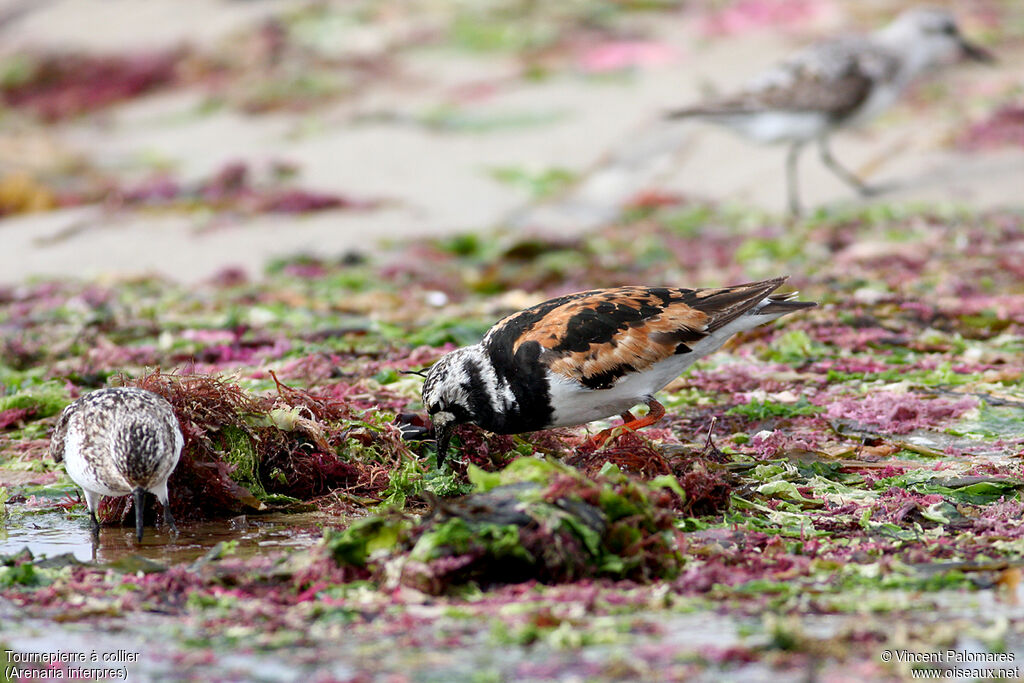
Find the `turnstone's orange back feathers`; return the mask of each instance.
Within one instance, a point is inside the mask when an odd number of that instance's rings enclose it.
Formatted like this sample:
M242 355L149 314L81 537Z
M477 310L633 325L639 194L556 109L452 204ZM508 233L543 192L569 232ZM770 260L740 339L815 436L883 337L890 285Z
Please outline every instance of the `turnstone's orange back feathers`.
M494 327L482 344L488 348L505 336L514 335L513 355L525 344L536 342L542 347L538 360L551 371L593 389L607 388L623 375L644 370L674 355L691 352L690 346L753 308L786 280L781 278L717 289L658 288L635 286L581 292L551 300L507 317Z
M614 289L589 291L556 299L557 305L539 320L533 321L530 308L498 324L518 332L514 350L534 342L542 346L538 360L551 371L596 389L606 387L625 372L642 369L673 354L687 351L686 342L702 339L708 318L706 314L686 303L688 290L663 288L622 287Z

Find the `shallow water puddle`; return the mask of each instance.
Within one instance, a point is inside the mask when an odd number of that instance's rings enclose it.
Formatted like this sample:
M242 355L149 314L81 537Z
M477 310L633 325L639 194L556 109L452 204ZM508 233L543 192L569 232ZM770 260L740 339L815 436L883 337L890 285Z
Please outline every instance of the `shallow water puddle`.
M61 512L51 512L28 514L13 507L5 528L0 529L0 556L16 553L27 547L35 557L51 557L67 553L84 562L112 563L136 555L161 564L172 565L190 562L202 556L219 542L237 542L232 554L242 557L253 555L264 549L290 547L309 547L320 541L323 524L339 520L317 513L252 515L244 515L226 520L179 524L179 533L175 536L162 527L146 526L142 543L136 542L134 528L124 527L101 527L98 543L94 543L85 515L70 516Z

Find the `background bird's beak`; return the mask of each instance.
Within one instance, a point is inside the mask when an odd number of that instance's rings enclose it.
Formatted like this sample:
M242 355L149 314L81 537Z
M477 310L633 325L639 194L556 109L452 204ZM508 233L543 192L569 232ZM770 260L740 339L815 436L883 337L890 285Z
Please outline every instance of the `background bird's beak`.
M964 57L971 60L984 63L994 63L996 60L994 55L989 51L962 38L960 40L960 47Z
M449 424L443 426L439 425L435 425L435 435L437 447L436 462L436 467L440 470L446 458L454 426Z

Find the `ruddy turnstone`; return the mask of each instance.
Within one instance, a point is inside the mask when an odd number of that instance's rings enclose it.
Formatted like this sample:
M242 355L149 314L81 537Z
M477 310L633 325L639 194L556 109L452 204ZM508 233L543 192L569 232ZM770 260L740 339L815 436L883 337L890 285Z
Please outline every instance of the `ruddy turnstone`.
M796 293L772 294L787 278L780 278L716 289L690 289L632 286L586 291L555 298L511 315L494 325L480 343L447 353L428 370L422 389L423 402L436 431L438 468L444 461L454 426L470 422L495 433L520 433L555 427L578 425L620 414L627 429L637 429L657 422L666 411L653 396L697 360L721 347L732 335L816 304L792 299ZM638 419L629 410L640 402L648 404L649 414ZM594 438L599 445L611 435L607 429Z
M170 404L163 398L152 392L136 388L122 387L95 391L73 402L61 414L51 438L50 453L56 462L64 461L68 475L83 489L89 510L92 532L98 535L99 529L96 512L102 496L134 495L137 539L141 542L143 535L143 505L145 491L153 493L163 506L165 524L176 531L168 500L167 481L178 462L183 445L183 436Z
M788 204L793 215L800 212L796 162L803 147L808 141L817 140L822 162L841 179L865 196L878 192L838 163L831 153L828 138L835 130L863 122L877 115L892 105L911 82L927 71L961 58L990 63L994 58L989 52L967 41L948 12L932 8L915 8L903 12L890 24L870 35L841 37L812 45L757 77L741 92L669 113L668 118L696 117L726 126L758 143L788 143L787 172Z

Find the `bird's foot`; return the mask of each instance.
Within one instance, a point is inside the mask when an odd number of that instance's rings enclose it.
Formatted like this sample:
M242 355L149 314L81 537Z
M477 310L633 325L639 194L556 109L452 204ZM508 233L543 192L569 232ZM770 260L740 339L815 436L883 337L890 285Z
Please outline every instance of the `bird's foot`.
M859 195L866 198L880 196L897 190L901 188L901 184L894 181L871 184L861 183L857 188Z
M650 411L644 416L637 418L628 410L621 414L623 424L603 430L590 439L589 443L599 449L615 436L624 432L632 432L655 423L665 415L664 407L657 400L651 399L647 402Z
M170 511L169 505L164 504L164 521L169 531L174 536L179 536L179 531L176 525L173 517Z

